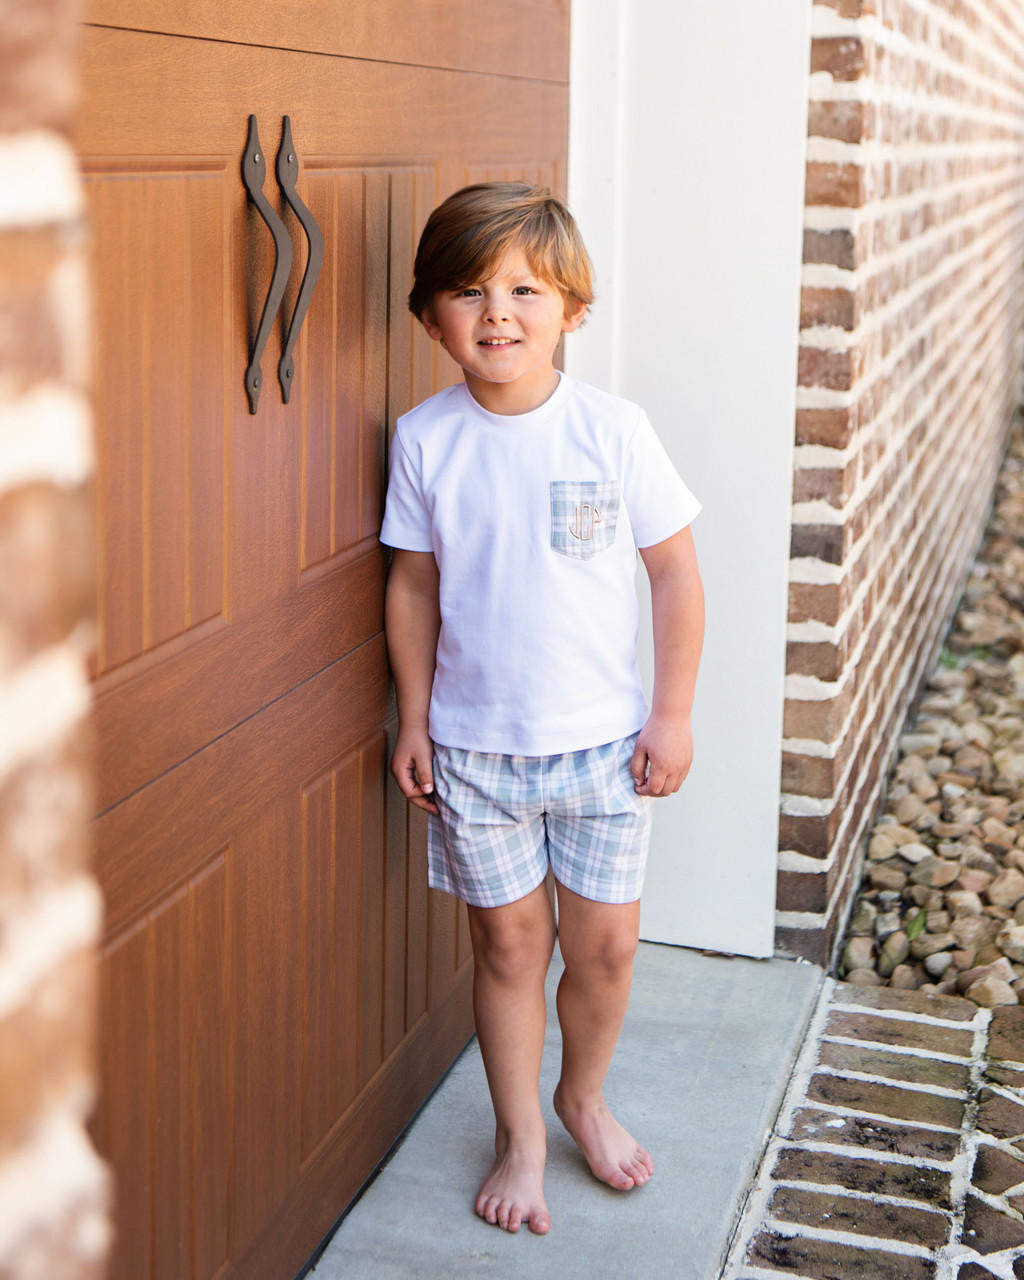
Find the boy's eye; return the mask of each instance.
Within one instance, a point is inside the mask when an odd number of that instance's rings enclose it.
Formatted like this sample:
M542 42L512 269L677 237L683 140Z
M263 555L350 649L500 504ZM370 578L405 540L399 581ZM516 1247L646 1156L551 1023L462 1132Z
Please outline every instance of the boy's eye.
M536 293L537 291L534 287L526 285L522 285L514 288L512 293L526 295Z
M456 296L463 297L473 297L480 296L480 290L475 287L468 287L458 290Z

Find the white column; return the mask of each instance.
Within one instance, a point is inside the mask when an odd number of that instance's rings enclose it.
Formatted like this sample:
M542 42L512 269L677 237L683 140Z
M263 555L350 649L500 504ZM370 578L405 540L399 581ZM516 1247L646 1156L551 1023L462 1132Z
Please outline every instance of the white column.
M573 7L569 196L597 266L598 300L588 324L567 342L568 371L643 404L688 484L706 506L694 526L708 600L707 641L694 716L696 754L691 776L679 796L659 802L642 921L645 938L752 955L772 954L775 889L810 26L810 4L721 0L712 5L673 5L657 0L578 0ZM643 662L649 672L649 626L640 637Z

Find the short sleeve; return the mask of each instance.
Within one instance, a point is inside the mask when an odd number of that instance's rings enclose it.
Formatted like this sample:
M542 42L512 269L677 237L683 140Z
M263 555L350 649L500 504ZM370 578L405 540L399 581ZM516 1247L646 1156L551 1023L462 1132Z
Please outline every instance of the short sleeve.
M623 499L637 546L641 548L657 544L689 525L701 509L701 505L682 480L645 414L641 413L625 462L623 480Z
M424 501L418 473L399 435L396 431L393 441L388 489L380 539L383 544L401 549L426 552L433 550L430 514Z

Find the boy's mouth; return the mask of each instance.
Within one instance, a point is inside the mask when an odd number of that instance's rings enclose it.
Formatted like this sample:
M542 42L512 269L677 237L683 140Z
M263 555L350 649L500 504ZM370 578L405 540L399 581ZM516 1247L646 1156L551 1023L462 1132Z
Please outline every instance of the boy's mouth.
M490 347L500 347L517 344L520 340L511 338L487 338L479 341L478 345Z

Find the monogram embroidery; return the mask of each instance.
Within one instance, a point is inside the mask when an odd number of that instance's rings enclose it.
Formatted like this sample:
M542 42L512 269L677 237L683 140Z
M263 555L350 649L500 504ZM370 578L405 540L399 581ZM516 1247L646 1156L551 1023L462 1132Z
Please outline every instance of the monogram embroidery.
M597 508L588 503L578 504L568 526L570 534L580 541L590 541L594 535L594 526L601 523L601 514Z
M591 480L587 481L553 481L550 485L551 529L551 548L569 559L587 560L614 544L619 506L619 486L615 480Z

